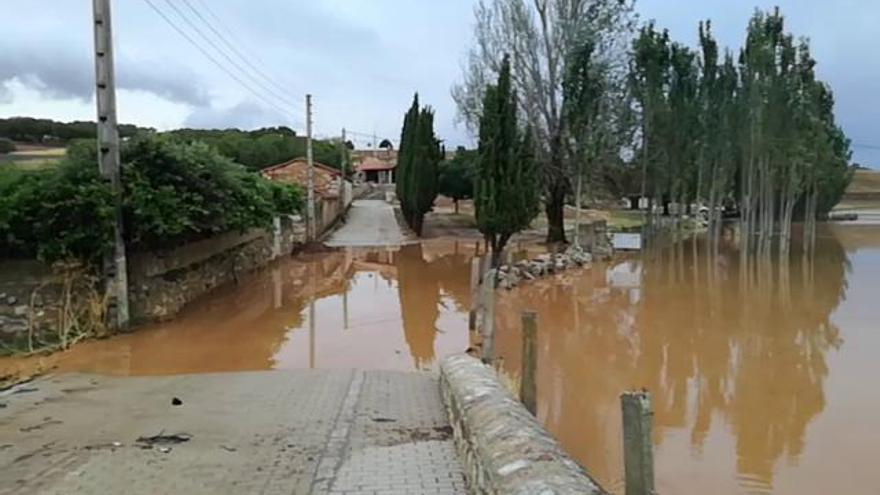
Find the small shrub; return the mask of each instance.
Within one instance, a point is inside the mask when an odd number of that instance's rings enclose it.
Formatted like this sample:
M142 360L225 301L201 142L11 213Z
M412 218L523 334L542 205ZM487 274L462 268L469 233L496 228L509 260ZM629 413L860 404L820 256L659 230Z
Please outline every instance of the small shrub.
M0 154L4 154L12 152L16 150L16 147L13 141L7 138L0 137Z

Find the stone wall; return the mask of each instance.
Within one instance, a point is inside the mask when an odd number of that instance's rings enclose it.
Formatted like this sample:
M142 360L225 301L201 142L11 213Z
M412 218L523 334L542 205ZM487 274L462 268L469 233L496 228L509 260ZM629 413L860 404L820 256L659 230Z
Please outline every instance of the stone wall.
M273 231L260 230L256 229L242 234L229 233L186 245L170 251L160 252L134 253L129 260L129 293L131 317L134 322L162 320L173 317L190 302L222 285L237 281L240 276L267 264L278 257L292 253L296 246L305 242L305 226L299 216L276 219Z
M55 306L60 286L60 280L53 272L50 267L35 260L0 260L0 341L8 341L25 336L31 319L47 319L46 307L51 308Z
M451 356L441 362L441 391L454 433L455 444L463 463L471 492L478 494L503 494L608 495L573 459L563 452L559 445L518 400L513 397L499 381L494 371L470 356Z
M305 222L298 216L276 218L271 230L256 229L242 234L228 233L166 251L129 253L129 291L131 318L134 324L171 318L187 304L222 285L234 282L244 274L292 252L305 241ZM48 266L33 260L0 261L0 342L12 342L26 337L30 325L41 332L53 332L56 324L64 279Z

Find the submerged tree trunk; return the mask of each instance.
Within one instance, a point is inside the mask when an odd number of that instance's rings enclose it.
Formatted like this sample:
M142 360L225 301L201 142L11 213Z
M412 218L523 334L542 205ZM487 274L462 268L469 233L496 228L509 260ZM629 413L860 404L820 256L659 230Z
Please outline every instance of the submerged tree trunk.
M583 161L579 159L575 197L576 196L575 202L576 212L574 232L574 244L580 248L580 235L581 213L582 197L583 175Z
M547 195L545 199L545 211L548 223L548 231L546 241L549 243L566 242L564 226L564 209L565 187L565 180L560 178L556 178L553 184L548 188Z

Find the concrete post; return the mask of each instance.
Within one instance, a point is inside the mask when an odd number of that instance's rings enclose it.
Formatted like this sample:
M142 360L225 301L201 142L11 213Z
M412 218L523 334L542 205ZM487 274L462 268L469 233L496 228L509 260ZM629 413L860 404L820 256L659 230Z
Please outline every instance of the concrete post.
M468 327L470 331L476 330L477 316L477 311L479 304L479 300L480 296L479 291L480 267L481 263L479 257L475 256L471 261L470 288L470 293L471 299L470 306Z
M537 396L537 316L535 312L523 312L521 316L522 324L522 355L520 393L520 398L526 409L536 416Z
M277 216L273 218L273 239L272 258L273 260L281 257L282 253L282 218Z
M621 401L623 420L623 441L625 477L625 495L655 495L652 434L652 413L650 394L645 391L623 393Z
M317 235L315 203L315 187L312 131L312 107L311 94L306 94L306 120L307 130L306 143L307 165L307 238L309 242L316 241Z
M483 362L487 364L492 364L495 357L495 310L496 288L496 269L489 269L483 281L484 296L483 303L482 333L483 353Z
M123 236L122 195L123 191L120 168L120 143L117 122L116 95L111 8L111 0L93 0L93 12L97 122L97 154L99 170L102 177L108 181L115 195L114 246L113 252L104 259L104 270L110 296L108 312L111 327L118 330L127 329L129 322L129 306L126 250Z
M602 254L603 250L607 247L607 222L604 220L597 220L593 222L593 236L591 248L591 252L595 255Z

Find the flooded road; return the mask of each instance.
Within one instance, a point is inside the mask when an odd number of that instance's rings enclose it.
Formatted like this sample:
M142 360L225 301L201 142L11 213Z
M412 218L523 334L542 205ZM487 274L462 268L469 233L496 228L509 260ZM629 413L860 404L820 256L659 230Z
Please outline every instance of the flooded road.
M782 271L778 263L762 266L743 277L737 253L725 251L716 260L704 256L699 245L685 244L531 283L498 298L498 352L509 375L517 375L520 356L519 314L525 309L539 313L538 417L573 456L609 489L621 492L622 474L619 394L626 389L646 388L654 394L656 465L659 492L671 494L873 494L880 485L880 472L873 465L880 452L880 393L871 381L880 374L880 228L851 226L824 229L815 263L802 264L799 255ZM86 371L117 375L152 375L269 369L320 368L433 369L441 356L466 350L474 338L467 332L467 311L470 305L469 266L476 247L473 243L434 241L392 249L355 249L300 256L263 271L188 308L178 319L109 340L90 342L42 360L60 371ZM36 360L0 360L0 370L33 365Z

